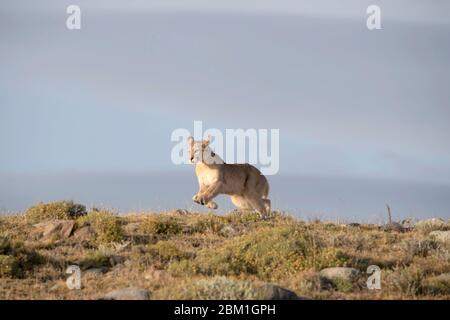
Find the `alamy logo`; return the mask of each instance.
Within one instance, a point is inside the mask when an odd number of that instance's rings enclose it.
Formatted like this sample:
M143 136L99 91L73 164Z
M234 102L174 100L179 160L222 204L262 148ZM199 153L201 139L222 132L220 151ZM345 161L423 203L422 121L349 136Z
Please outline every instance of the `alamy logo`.
M369 265L367 269L367 273L371 275L368 278L366 283L369 290L380 290L381 288L381 269L376 265Z
M71 290L77 289L77 290L81 289L81 271L79 266L75 265L71 265L66 269L66 273L71 275L67 278L66 283L67 287Z
M81 28L81 8L77 5L69 5L66 10L66 13L70 15L66 18L66 25L67 29L72 30L80 30Z
M366 13L369 15L366 22L366 25L369 30L377 30L381 29L381 9L379 6L375 5L371 5L367 7Z
M188 157L188 141L189 137L193 136L195 140L211 140L210 146L212 150L223 158L226 163L247 163L259 165L262 174L267 175L275 175L279 170L279 129L225 129L225 137L221 130L213 128L208 129L203 132L203 125L202 121L194 121L194 131L192 135L189 130L182 128L175 129L172 133L170 141L179 142L172 148L171 157L172 162L177 165L184 164L190 164Z

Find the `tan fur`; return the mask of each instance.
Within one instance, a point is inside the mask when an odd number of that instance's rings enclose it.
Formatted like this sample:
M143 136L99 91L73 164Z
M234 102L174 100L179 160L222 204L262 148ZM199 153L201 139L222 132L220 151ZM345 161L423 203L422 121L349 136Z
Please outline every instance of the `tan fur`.
M226 194L230 196L234 205L243 210L252 209L258 212L262 215L266 215L270 214L270 200L268 199L269 185L265 176L256 168L249 164L227 164L209 148L209 140L195 141L189 137L190 155L191 162L196 164L195 171L198 179L199 187L198 193L193 197L193 201L212 209L217 209L217 204L212 199L220 194Z

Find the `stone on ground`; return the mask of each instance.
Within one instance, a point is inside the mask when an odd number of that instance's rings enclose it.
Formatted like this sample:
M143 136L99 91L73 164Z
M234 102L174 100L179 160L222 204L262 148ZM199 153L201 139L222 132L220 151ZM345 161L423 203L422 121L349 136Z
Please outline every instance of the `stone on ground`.
M150 298L150 293L148 290L141 288L134 287L131 287L127 288L117 289L110 292L103 297L104 300L149 300Z
M356 278L359 274L359 270L353 268L347 267L330 267L332 268L327 268L320 271L320 276L323 278L330 280L336 279L338 278L347 281L352 281L356 279Z

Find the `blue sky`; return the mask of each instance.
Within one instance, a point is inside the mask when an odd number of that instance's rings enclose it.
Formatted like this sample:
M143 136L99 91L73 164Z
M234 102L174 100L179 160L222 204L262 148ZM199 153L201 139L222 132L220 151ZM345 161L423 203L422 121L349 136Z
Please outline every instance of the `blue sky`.
M365 9L372 1L289 1L130 1L77 1L82 10L82 30L69 32L65 27L67 1L43 1L31 3L20 1L2 1L0 11L0 175L142 172L191 172L191 167L176 167L170 162L171 132L180 127L193 130L193 120L204 120L204 127L224 128L280 128L280 175L381 179L450 185L450 148L448 143L450 111L450 42L449 2L443 1L377 1L382 10L382 30L368 31L365 25Z

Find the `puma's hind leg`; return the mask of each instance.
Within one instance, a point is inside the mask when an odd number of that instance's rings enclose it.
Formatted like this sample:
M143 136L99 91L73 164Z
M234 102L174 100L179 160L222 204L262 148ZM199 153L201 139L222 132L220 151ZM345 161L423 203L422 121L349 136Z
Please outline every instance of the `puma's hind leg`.
M270 216L271 214L271 201L269 199L263 198L262 199L265 209L266 214Z
M260 214L261 218L265 219L266 218L268 213L266 210L266 203L262 198L255 194L249 194L245 196L249 204L252 206L253 210L254 210Z
M205 204L205 208L206 207L210 209L217 209L218 207L218 205L213 201L209 201L209 202Z
M245 197L240 195L233 195L232 197L231 195L231 200L234 205L241 210L250 210L254 208L252 206Z

